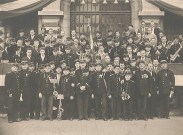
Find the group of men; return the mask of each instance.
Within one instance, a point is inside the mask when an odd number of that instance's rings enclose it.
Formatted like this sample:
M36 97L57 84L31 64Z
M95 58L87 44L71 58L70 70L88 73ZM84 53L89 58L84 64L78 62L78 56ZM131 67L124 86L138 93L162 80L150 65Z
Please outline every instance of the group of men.
M183 58L181 52L183 51L181 47L183 43L182 39L177 36L173 42L167 42L166 36L163 35L161 30L154 27L154 22L152 22L152 27L147 29L147 34L144 30L142 21L142 27L136 33L131 25L121 34L118 30L114 35L112 30L109 30L106 39L102 38L101 32L97 32L95 37L89 41L83 32L78 39L75 29L71 33L71 37L65 38L63 31L55 38L53 29L49 29L47 36L45 33L45 28L42 28L42 33L36 37L34 30L30 30L30 37L26 38L23 31L20 31L20 36L16 38L7 38L7 40L3 54L2 60L8 60L14 63L11 68L12 72L6 74L5 85L9 96L8 101L8 121L11 123L16 121L27 120L31 118L46 120L46 119L53 120L53 118L62 119L72 119L76 118L80 120L89 120L90 115L94 114L96 120L101 119L105 120L112 119L110 120L123 119L125 120L140 119L148 120L146 119L156 117L169 118L169 101L174 91L175 82L174 73L167 68L167 62L182 62ZM94 46L91 48L91 40Z

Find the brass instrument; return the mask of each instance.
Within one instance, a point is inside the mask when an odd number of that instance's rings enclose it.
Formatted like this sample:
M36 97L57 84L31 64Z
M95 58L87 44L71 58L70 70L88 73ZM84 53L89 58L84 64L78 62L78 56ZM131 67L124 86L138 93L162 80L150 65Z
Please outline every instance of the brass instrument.
M172 61L176 61L175 60L178 56L181 49L182 49L182 45L179 43L180 44L180 48L175 52L175 54L170 56L170 60Z

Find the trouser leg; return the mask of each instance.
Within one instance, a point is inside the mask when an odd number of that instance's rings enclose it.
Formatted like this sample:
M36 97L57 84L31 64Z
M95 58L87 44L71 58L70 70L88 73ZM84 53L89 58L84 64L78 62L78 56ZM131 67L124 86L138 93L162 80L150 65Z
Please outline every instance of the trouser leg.
M48 118L51 119L52 119L53 105L53 95L47 95L48 97Z
M47 98L47 95L42 95L41 102L41 107L42 117L44 120L47 116L47 106L46 102Z
M82 94L78 94L77 97L78 101L77 99L78 107L78 111L79 119L83 119L83 101L84 103L83 99L83 95Z
M83 104L84 118L87 119L88 119L88 109L89 95L87 94L85 94L83 98Z

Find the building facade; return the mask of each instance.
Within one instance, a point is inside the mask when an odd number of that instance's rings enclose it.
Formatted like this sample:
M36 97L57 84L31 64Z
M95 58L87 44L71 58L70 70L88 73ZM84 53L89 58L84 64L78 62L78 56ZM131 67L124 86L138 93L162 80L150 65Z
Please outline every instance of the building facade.
M53 28L56 34L60 32L61 30L65 31L66 37L70 36L71 30L76 30L77 33L85 33L87 36L88 32L87 26L89 22L92 27L92 33L95 34L95 32L99 30L102 31L103 36L105 37L105 34L108 29L111 29L115 31L124 31L125 27L131 24L133 25L136 31L137 31L142 21L146 22L147 27L152 20L157 24L159 24L162 30L166 27L166 29L172 25L171 27L172 31L165 30L170 37L174 34L179 32L173 30L177 27L179 28L182 24L177 25L179 26L174 26L174 23L169 23L170 18L176 15L167 13L169 12L164 11L157 6L153 4L147 0L53 0L46 0L50 3L41 7L28 12L25 14L18 15L14 17L5 18L0 20L0 30L1 46L3 46L3 42L5 38L6 33L11 33L13 36L17 36L19 29L24 29L25 33L29 33L29 29L35 29L37 33L40 33L42 27L44 27L48 30L49 28ZM178 20L183 21L182 17L178 16ZM0 3L0 7L4 4ZM11 1L6 2L11 4Z

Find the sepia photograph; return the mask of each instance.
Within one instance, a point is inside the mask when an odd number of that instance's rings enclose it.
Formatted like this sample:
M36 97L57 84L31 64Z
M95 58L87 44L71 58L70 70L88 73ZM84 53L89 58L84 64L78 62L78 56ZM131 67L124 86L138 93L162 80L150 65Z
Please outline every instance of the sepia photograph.
M183 0L0 0L0 135L183 135L183 23Z

